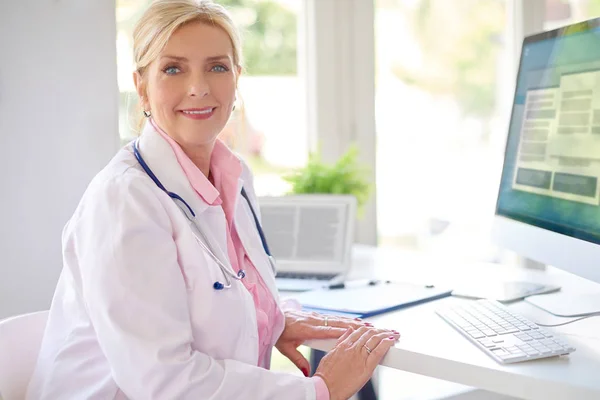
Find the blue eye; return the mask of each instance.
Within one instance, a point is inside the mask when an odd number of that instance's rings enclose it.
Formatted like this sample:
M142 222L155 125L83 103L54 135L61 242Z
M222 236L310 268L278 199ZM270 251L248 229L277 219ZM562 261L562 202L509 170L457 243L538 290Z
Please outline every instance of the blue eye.
M228 68L223 65L216 65L210 70L217 72L227 72L228 70Z
M170 67L167 67L162 71L168 75L174 75L180 72L180 70L178 67L172 66L168 66Z

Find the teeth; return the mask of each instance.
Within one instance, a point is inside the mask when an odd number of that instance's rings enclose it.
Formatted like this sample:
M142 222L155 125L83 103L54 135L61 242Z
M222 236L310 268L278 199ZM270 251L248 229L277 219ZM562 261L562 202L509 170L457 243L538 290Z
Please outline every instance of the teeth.
M183 111L183 113L188 114L198 115L199 114L207 114L213 111L211 107L210 109L208 109L200 111Z

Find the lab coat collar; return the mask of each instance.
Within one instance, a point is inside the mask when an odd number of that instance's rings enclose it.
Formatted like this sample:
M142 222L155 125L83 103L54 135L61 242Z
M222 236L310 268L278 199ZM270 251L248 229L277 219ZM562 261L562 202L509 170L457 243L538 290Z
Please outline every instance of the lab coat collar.
M151 123L147 120L139 140L139 149L144 160L152 171L168 191L176 193L186 201L192 208L197 215L203 213L209 206L196 192L190 183L179 163L174 152L169 144L155 129Z

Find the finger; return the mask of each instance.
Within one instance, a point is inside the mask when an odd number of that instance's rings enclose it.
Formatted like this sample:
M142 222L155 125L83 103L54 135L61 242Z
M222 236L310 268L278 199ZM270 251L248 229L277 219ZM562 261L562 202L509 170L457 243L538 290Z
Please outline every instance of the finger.
M396 331L393 331L385 329L375 328L371 328L371 331L376 333L374 334L384 334L384 337L390 336L394 336L397 340L400 336L400 333ZM362 343L360 344L364 344L368 338L368 337L364 338L361 338Z
M329 326L346 329L350 327L357 329L364 325L368 326L372 326L372 324L361 321L359 321L343 317L328 317L327 321L327 325ZM320 324L325 325L325 318L322 316Z
M335 338L335 339L339 338L346 333L347 329L343 328L339 328L328 326L319 326L313 327L310 331L310 339L326 339Z
M396 339L395 335L390 335L390 332L384 331L371 336L363 345L364 349L367 350L367 348L372 352L380 343L384 339L393 337L395 341ZM360 339L357 343L358 346L360 342Z
M374 336L378 334L384 333L385 331L373 328L371 328L368 330L359 338L358 339L353 346L360 347L361 347L365 344ZM390 334L388 331L386 336L390 336Z
M357 325L361 326L364 325L369 326L373 326L373 324L364 320L360 318L354 318L342 317L338 317L341 323L344 323L352 326Z
M374 348L369 356L366 361L366 365L372 372L375 368L381 361L387 353L390 348L394 346L396 341L394 337L390 335L390 337L384 339Z
M339 339L338 337L337 345L338 345L347 338L350 334L354 332L354 329L351 327L346 330L346 331Z
M361 326L361 327L355 330L342 342L344 346L350 347L361 337L367 332L373 328L370 328L365 326Z
M287 347L283 347L278 350L291 361L295 365L301 370L307 378L310 374L310 364L306 358L295 348L292 346Z
M313 326L306 329L304 336L308 339L328 339L332 338L337 339L346 333L347 329L345 328L337 328L329 326Z
M383 334L387 337L392 335L392 332L383 329L373 328L369 328L369 329L362 337L357 340L357 343L364 344L368 340L374 335Z

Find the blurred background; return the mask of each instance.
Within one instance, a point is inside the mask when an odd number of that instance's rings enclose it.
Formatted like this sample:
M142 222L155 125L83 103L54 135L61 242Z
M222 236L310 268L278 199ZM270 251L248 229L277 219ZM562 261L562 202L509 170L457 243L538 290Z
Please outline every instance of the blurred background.
M377 240L379 245L448 253L468 259L498 261L507 256L489 241L514 82L514 74L518 60L511 42L515 28L511 16L517 0L374 0L374 71L375 151L374 155ZM305 0L216 0L231 11L236 22L243 30L245 70L240 80L238 107L221 137L249 161L256 175L256 189L259 195L281 195L289 192L290 186L282 177L306 164L309 152L315 149L308 123L310 108L306 106L310 88L303 70L307 39L302 28L308 16ZM117 49L120 98L119 129L122 141L127 141L136 135L138 115L137 100L131 76L133 69L131 40L133 25L150 0L117 0ZM546 30L600 15L600 0L544 0L542 29Z

